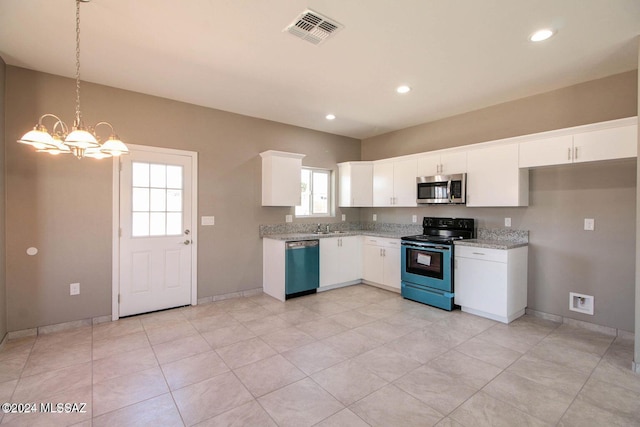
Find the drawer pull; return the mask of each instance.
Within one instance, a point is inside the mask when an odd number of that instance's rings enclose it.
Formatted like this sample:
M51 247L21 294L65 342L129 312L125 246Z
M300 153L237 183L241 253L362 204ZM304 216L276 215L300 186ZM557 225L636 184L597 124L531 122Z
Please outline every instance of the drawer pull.
M472 254L477 255L483 255L483 256L487 254L483 253L477 252L472 252Z

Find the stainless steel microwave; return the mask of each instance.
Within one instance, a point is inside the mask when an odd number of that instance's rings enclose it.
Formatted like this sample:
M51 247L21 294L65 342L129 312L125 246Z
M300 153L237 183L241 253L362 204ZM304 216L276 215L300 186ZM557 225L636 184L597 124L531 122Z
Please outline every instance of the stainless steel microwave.
M466 204L466 173L461 174L429 176L417 178L417 204Z

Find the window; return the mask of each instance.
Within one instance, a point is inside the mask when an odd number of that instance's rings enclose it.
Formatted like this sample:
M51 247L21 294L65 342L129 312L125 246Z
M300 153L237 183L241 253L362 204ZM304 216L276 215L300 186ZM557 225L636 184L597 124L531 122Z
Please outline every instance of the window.
M295 216L300 217L329 216L331 212L331 171L319 169L302 168L301 175L301 205L295 207Z

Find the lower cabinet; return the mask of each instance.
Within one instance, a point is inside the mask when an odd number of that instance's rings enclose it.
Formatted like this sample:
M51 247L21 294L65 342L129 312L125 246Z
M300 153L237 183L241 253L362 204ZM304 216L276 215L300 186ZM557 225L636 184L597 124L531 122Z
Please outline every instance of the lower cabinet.
M336 237L320 239L320 290L350 282L355 283L359 282L362 276L362 238L359 236L349 236L345 237Z
M396 239L372 237L364 237L363 250L362 276L365 282L394 289L399 291L401 287L401 253L400 240Z
M527 246L505 250L455 245L455 265L454 272L455 294L454 300L456 304L461 306L462 311L481 316L505 323L509 323L524 314L527 303L527 264L528 250Z

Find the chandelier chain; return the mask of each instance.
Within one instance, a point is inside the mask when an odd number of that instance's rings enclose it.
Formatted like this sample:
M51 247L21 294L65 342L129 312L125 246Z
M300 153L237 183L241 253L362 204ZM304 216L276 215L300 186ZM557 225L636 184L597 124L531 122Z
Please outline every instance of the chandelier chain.
M81 125L80 93L80 1L76 0L76 119L77 125Z

